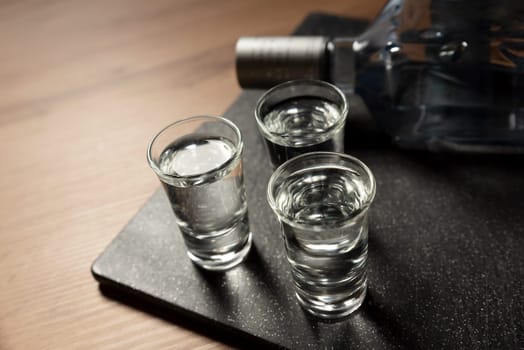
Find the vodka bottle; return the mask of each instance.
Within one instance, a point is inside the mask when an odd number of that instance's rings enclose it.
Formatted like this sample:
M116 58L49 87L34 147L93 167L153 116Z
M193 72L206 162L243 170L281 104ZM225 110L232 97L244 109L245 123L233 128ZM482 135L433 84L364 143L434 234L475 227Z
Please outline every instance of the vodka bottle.
M243 37L237 43L237 76L242 87L267 87L286 80L301 79L317 79L331 81L347 92L360 95L380 127L401 147L473 152L524 152L524 0L389 0L373 23L360 35L353 38L341 37Z

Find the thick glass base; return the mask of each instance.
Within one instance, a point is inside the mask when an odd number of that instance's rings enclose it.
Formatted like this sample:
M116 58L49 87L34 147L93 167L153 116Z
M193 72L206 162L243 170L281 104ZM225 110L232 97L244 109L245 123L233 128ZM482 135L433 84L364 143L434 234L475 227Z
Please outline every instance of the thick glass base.
M252 244L252 234L253 233L249 232L246 242L243 246L238 249L234 251L223 254L217 254L206 257L198 256L194 254L188 250L187 254L192 261L194 263L200 267L207 270L218 271L222 271L227 270L241 263L245 259L249 252L251 248Z
M367 283L365 283L347 298L343 300L337 300L337 302L329 303L321 301L317 298L310 298L302 293L295 293L300 304L306 311L315 316L325 319L337 319L345 317L357 310L362 304L365 298L367 289Z

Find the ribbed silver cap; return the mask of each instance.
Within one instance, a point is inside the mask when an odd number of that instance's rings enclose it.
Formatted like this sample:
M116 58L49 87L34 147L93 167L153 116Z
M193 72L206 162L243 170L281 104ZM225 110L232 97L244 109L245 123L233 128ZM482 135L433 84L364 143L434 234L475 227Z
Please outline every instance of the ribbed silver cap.
M236 46L236 67L238 83L244 88L267 88L288 80L303 79L311 79L326 80L328 76L328 62L327 47L328 39L324 37L312 36L283 37L243 37L238 40Z

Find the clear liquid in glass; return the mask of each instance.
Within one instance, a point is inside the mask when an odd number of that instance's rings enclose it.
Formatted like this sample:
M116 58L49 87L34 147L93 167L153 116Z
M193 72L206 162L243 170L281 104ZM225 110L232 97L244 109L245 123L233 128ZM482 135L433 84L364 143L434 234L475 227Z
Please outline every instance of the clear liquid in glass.
M365 296L367 283L366 275L368 236L367 214L363 204L367 197L366 185L358 174L350 172L345 168L338 169L334 167L326 168L320 166L295 172L282 183L275 197L276 205L285 216L281 219L288 259L291 266L298 299L301 304L313 314L326 318L336 318L350 314L360 306Z
M175 176L174 181L162 181L174 212L177 224L181 231L188 249L188 256L198 264L208 269L224 269L235 265L242 260L249 250L251 244L246 197L244 188L240 155L232 160L235 153L234 145L225 138L204 138L188 137L172 144L163 151L160 157L159 166L164 174ZM223 171L224 163L233 161L226 166ZM176 176L185 179L179 181Z
M276 167L287 160L304 153L320 151L344 152L344 135L341 121L344 117L337 104L321 98L313 97L301 97L289 99L277 104L263 117L262 121L268 133L265 138L266 144L272 164Z

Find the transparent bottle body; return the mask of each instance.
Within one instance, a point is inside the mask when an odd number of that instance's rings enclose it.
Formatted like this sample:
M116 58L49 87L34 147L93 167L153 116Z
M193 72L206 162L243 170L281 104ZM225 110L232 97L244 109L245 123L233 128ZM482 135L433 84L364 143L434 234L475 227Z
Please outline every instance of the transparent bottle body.
M518 1L425 0L392 0L387 3L381 13L366 31L352 43L355 54L355 90L364 100L379 125L401 146L412 148L427 148L441 150L470 151L524 152L524 2Z

